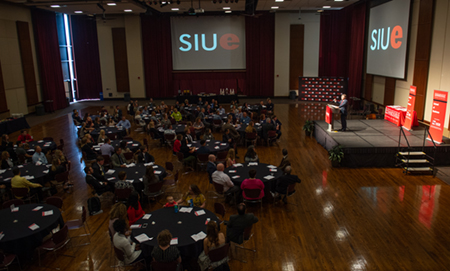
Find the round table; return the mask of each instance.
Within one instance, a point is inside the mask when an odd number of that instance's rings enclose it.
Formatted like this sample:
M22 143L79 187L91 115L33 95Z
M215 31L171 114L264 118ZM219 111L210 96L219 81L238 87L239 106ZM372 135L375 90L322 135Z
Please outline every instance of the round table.
M127 147L134 153L140 148L141 144L139 141L133 140L127 140ZM115 147L119 147L122 140L115 140L111 141L111 146Z
M227 119L229 114L231 113L223 113L225 114L221 114L219 115L221 120L225 122L226 122ZM205 120L212 123L214 118L213 119L213 115L206 115L205 118Z
M19 210L16 212L11 212L11 208L4 209L0 211L0 232L3 232L4 236L0 241L0 249L11 253L18 254L32 253L35 248L40 245L44 237L49 234L51 230L57 227L58 225L62 227L64 223L61 213L58 208L52 205L44 204L28 204L24 205L18 206ZM43 216L44 211L53 211L53 215ZM38 225L39 229L32 230L28 227L34 224ZM39 210L34 211L32 210L39 206L43 207Z
M275 168L276 172L271 172L268 164L262 163L258 163L255 165L250 166L246 163L241 166L233 166L229 167L224 170L225 173L230 176L232 182L236 185L240 187L243 181L249 177L248 173L251 168L257 170L256 179L260 179L264 184L266 188L270 188L270 185L268 186L272 180L274 180L281 176L282 176L282 172L279 168ZM263 178L267 176L273 176L274 178L269 179ZM236 179L235 176L240 176ZM229 172L231 171L235 171L237 172Z
M35 152L36 147L40 146L42 150L45 154L46 153L49 151L56 150L57 146L56 142L50 141L38 140L40 141L33 141L26 143L29 145L29 149L27 151L28 154L33 155Z
M178 238L178 242L177 246L183 259L190 256L197 257L203 250L203 240L195 241L191 236L202 231L206 234L206 222L208 218L218 223L219 220L215 214L209 210L196 207L189 213L175 213L173 207L169 208L161 208L151 213L151 217L147 220L142 218L138 220L135 224L141 224L148 223L147 228L132 229L132 237L134 238L144 232L149 238L153 237L153 239L142 243L141 247L146 256L150 254L154 246L157 246L157 236L162 230L167 229L171 232L173 238ZM200 210L204 210L205 214L198 216L194 213Z
M172 127L174 129L176 134L180 134L184 133L184 131L186 127L186 125L182 124L173 124ZM159 127L158 130L161 134L163 137L164 133L165 129L164 129L161 127Z
M94 138L96 141L99 135L100 131L101 130L105 130L106 135L111 134L116 134L118 138L120 138L126 135L126 130L122 128L112 127L104 126L102 126L97 129L94 130L90 133L93 138L94 136Z
M147 124L150 122L152 116L150 115L143 115L142 118ZM162 120L163 116L163 115L158 113L156 115L155 113L155 117L159 120Z
M245 140L245 133L246 135L245 129L247 128L248 124L238 124L236 128L236 129L240 134L242 139ZM258 123L254 125L255 130L256 128L257 133L261 138L262 136L262 125L261 125ZM258 124L260 125L257 125Z
M29 164L20 165L13 168L20 168L21 176L23 177L27 176L31 176L35 178L32 179L28 179L32 182L35 183L45 184L50 168L51 165L44 165L36 166L36 165L32 163L27 163ZM11 178L15 176L14 175L11 168L7 169L4 173L0 174L0 184L10 184L11 182Z
M119 180L118 177L119 172L124 171L127 175L127 180L133 180L133 185L136 191L143 191L144 187L142 179L145 174L146 170L146 166L143 164L137 164L136 166L128 168L114 168L114 173L110 174L105 174L105 179L109 182L115 183ZM161 166L153 164L152 166L155 172L161 172L155 175L162 181L167 175L166 170Z
M222 143L221 141L207 140L205 146L208 147L211 153L215 153L227 150L229 149L229 143ZM199 140L195 141L192 141L192 143L187 145L189 147L193 146L191 147L199 148L201 147L200 142Z

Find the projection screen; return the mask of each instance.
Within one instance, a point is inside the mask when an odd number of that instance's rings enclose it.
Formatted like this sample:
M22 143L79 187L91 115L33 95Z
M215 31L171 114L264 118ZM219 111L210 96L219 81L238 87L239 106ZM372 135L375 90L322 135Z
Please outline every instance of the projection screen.
M407 55L410 9L410 4L411 0L393 0L370 9L370 15L367 48L367 73L377 75L401 79L405 79L406 69L406 59Z
M207 16L203 17L171 17L171 28L172 46L173 70L218 70L237 69L241 70L246 68L245 55L245 21L243 16Z

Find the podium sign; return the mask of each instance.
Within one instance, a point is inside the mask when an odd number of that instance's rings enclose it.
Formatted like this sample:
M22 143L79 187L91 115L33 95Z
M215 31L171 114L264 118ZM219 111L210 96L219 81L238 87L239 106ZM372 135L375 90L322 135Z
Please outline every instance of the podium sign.
M333 117L332 114L332 110L328 105L326 108L326 120L325 118L326 123L331 124L332 124Z
M446 113L447 102L448 96L448 92L436 90L434 91L433 100L432 112L429 131L432 137L432 140L437 143L442 143L442 138L443 134L444 124ZM426 139L431 140L431 137Z
M339 107L338 107L334 105L328 104L326 108L326 116L325 114L326 121L329 125L328 126L328 130L326 131L332 132L334 129L334 118L333 114L335 114L339 113Z
M411 130L412 128L413 122L413 118L415 103L416 90L416 86L410 86L410 90L408 99L407 110L405 118L405 122L403 126L404 129Z

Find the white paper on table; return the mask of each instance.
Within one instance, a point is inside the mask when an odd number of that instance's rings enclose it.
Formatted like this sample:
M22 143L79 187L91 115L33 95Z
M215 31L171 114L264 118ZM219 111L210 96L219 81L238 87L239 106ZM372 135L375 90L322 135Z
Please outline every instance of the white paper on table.
M45 141L42 140L40 140L36 142L40 143L43 143Z
M212 140L206 140L206 142L210 142Z
M268 165L267 167L272 169L276 169L277 167L273 165Z
M19 168L23 168L23 165L18 165L20 166L16 166Z
M240 163L236 163L238 164L235 164L232 166L237 167L241 167L244 165Z
M248 166L258 166L258 163L256 162L252 162L248 163Z
M216 146L215 149L219 149L219 146Z
M195 214L196 216L200 216L205 214L207 213L203 210L198 210L200 211L196 211Z
M37 211L43 208L43 206L39 206L35 207L32 211Z
M230 170L227 172L232 173L236 173L236 170Z
M5 170L0 170L0 174L2 174L7 171Z
M94 148L95 151L100 151L100 148Z
M277 169L270 169L270 172L277 172Z
M11 212L18 212L19 211L19 207L13 207L15 208L11 208Z
M115 173L115 170L109 169L106 173L106 174L111 175Z
M181 213L189 213L194 209L191 207L181 207L179 211Z
M42 164L39 160L37 163L36 161L36 166L38 166L42 165Z
M197 141L192 141L192 143L197 143Z
M42 216L48 216L53 215L53 210L48 210L50 211L46 211L42 212Z
M37 224L34 223L28 227L32 230L35 230L39 228L39 226Z
M215 144L219 144L220 142L221 141L216 141Z
M156 169L159 167L156 165L154 165L153 168Z
M46 167L49 168L53 165L51 164L47 164Z
M226 146L228 144L226 143L221 143L220 145L222 146Z
M138 146L138 144L132 144L132 146Z
M264 179L269 180L273 179L276 177L269 175L267 176L265 176Z
M178 243L178 238L174 238L170 241L170 245L177 245Z
M260 126L262 124L258 123L255 123L256 126Z
M131 229L136 229L141 228L141 224L133 224L135 225L131 225L130 228Z
M161 174L161 171L154 171L154 174Z
M28 151L33 152L36 150L34 149L28 149Z
M98 143L98 146L100 146L104 145L104 143Z
M151 163L146 163L143 165L147 167L148 166L152 166L153 164L153 162L149 162Z
M151 214L145 214L143 217L143 219L147 220L153 215Z
M115 177L112 177L107 179L109 181L111 181L115 179Z
M153 239L153 237L149 238L145 233L143 233L139 235L134 238L140 243L142 243Z
M31 180L34 179L34 176L30 176L28 175L23 177L27 179L27 180Z
M47 170L43 171L44 174L48 174L49 172L49 170Z
M234 176L231 178L236 179L241 177L238 175Z
M128 141L127 144L133 144L133 141Z
M143 182L143 178L139 178L139 181Z
M202 239L206 238L206 234L202 231L198 233L191 236L192 239L196 242L200 240L204 240Z
M136 165L133 163L126 165L127 168L133 167Z
M94 148L99 148L101 146L99 145L93 145Z
M1 241L4 236L4 234L2 233L0 233L0 239Z
M135 180L126 180L126 182L131 183L135 182L133 181Z
M188 147L191 147L193 145L191 144L187 144Z

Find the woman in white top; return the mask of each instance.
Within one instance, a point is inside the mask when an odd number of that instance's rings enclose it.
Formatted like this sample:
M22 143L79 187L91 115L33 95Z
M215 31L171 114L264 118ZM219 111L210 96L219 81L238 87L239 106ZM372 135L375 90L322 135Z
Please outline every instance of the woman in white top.
M128 265L129 264L140 261L144 258L143 254L138 245L131 240L130 237L125 235L126 229L126 222L122 219L117 219L113 224L114 230L117 232L114 234L113 241L115 248L120 249L124 254L124 264Z

